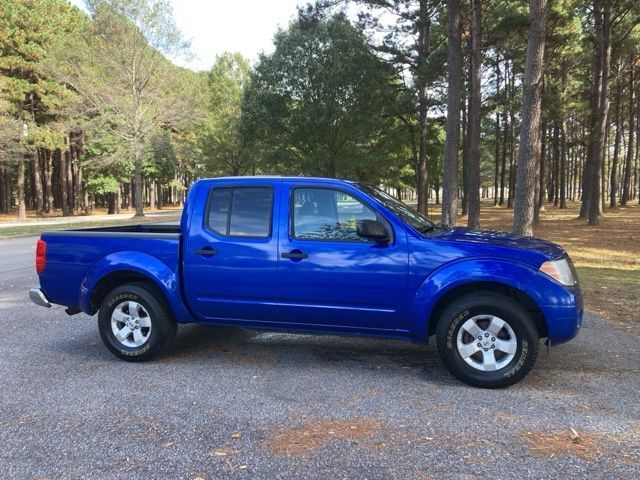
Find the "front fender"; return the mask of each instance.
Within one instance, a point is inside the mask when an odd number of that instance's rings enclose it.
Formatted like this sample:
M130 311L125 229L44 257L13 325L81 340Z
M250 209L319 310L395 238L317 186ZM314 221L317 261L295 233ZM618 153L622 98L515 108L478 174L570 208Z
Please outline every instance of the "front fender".
M135 251L120 251L106 256L95 263L87 270L81 282L79 304L81 310L88 314L93 314L91 303L91 299L96 287L104 278L113 273L126 271L135 272L148 278L162 291L176 319L183 323L193 321L192 317L183 304L178 275L164 263L151 255Z
M550 340L555 343L566 341L575 335L580 325L582 304L579 291L566 288L540 272L526 265L497 259L468 259L448 263L432 272L421 284L417 290L409 309L409 319L414 338L419 341L425 341L429 330L429 321L436 305L447 293L466 284L481 282L497 283L517 289L528 295L538 306L543 314Z

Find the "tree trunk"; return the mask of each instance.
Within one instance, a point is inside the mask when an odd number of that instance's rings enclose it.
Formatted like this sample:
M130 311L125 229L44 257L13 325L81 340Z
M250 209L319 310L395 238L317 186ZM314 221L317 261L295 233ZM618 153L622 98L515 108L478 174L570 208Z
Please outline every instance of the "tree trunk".
M155 210L156 208L156 181L154 180L150 180L149 183L149 198L150 210Z
M133 146L134 158L134 195L135 217L144 217L143 192L142 163L143 161L142 154L142 147L139 141L135 141Z
M52 152L48 149L44 151L44 177L45 199L45 213L51 213L53 206L52 176Z
M471 0L472 13L471 28L471 75L470 90L468 146L469 150L467 170L468 178L468 227L475 228L479 226L480 218L480 134L481 96L481 11L480 0Z
M501 162L500 180L500 184L499 205L502 206L504 205L505 196L506 180L506 168L507 148L507 144L508 126L506 110L503 114L503 140Z
M120 185L118 183L118 186L115 193L115 201L114 210L116 214L120 214L121 213L122 199L121 192L122 190Z
M68 157L68 151L66 150L59 149L59 184L61 197L60 198L61 207L63 216L67 216L70 214L69 209L68 194L68 190L67 186L68 180L67 175L68 171L67 167Z
M6 188L6 177L7 173L5 168L0 164L0 213L7 213L8 211L7 195Z
M533 225L534 207L538 168L537 162L540 155L540 134L541 84L543 65L547 0L530 0L529 5L530 15L530 25L526 59L522 113L522 122L516 182L516 202L514 214L514 225L513 232L518 235L529 236L533 235Z
M516 147L515 144L515 114L513 105L514 105L516 96L515 77L515 70L512 64L510 83L510 96L511 94L509 113L509 141L510 145L509 152L509 187L507 205L508 208L512 208L516 189L515 154Z
M494 203L494 207L498 205L499 197L498 198L499 184L500 156L500 116L499 112L496 112L496 116L495 123L496 127L495 134L495 148L494 171Z
M73 213L75 209L74 200L73 181L74 183L73 172L73 166L75 154L75 147L70 143L68 152L67 171L67 179L65 187L67 190L67 194L68 208L69 212Z
M37 216L42 216L44 212L44 200L41 176L40 157L41 153L41 149L36 149L33 153L32 167L33 175L33 194L35 198L35 208Z
M610 208L615 208L617 204L617 193L618 175L617 171L621 140L622 140L622 131L624 127L623 122L623 106L621 105L622 97L621 65L619 61L617 69L617 80L615 102L615 133L613 157L611 162L610 183Z
M593 172L591 192L591 199L589 203L588 220L588 225L598 225L601 211L601 198L602 194L601 189L602 169L604 153L604 139L606 132L608 121L609 99L609 70L611 54L611 3L607 0L596 0L596 3L604 2L604 8L602 12L601 32L602 38L602 57L601 61L602 79L601 100L599 104L598 116L595 135L595 146L593 154Z
M560 151L560 155L558 168L559 170L558 184L559 192L559 209L567 209L566 198L566 180L567 158L567 142L566 123L566 119L562 117L559 121Z
M460 123L460 111L462 80L462 61L460 15L460 0L447 0L449 50L448 55L448 87L446 133L443 172L443 192L441 221L443 225L452 226L456 224L458 196L458 166Z
M418 93L419 141L418 163L416 167L417 191L418 195L417 208L418 212L425 214L427 213L427 143L428 132L427 130L428 112L428 85L424 71L430 54L430 32L431 22L428 1L420 1L418 27L418 49L417 68L418 72L416 82Z
M546 125L542 122L540 133L541 131L541 151L539 161L539 170L538 177L539 183L537 189L537 199L534 211L534 224L538 224L540 219L540 211L544 211L544 202L545 194L544 196L545 186L545 161L547 140L546 131Z
M620 201L621 206L626 206L628 201L631 199L631 191L632 169L634 158L634 128L636 119L634 117L634 68L632 63L630 70L629 89L629 137L627 148L627 154L622 189L622 195Z
M496 116L495 123L496 127L495 134L495 150L494 173L494 207L498 205L499 199L499 182L500 160L500 142L501 136L500 113L497 107L496 109ZM500 57L498 52L496 55L496 99L498 99L500 94L501 75L500 66Z
M611 54L611 3L606 0L594 0L593 14L595 25L596 59L595 66L594 102L591 117L591 125L592 129L588 155L583 178L583 202L581 210L581 218L587 218L590 225L598 225L601 206L601 170L604 153L604 139L606 132L609 103L609 69Z
M21 141L19 142L18 149L18 165L17 184L18 206L18 217L20 221L26 220L25 186L25 168L23 132L24 118L24 102L20 101L19 103L18 122L19 133Z

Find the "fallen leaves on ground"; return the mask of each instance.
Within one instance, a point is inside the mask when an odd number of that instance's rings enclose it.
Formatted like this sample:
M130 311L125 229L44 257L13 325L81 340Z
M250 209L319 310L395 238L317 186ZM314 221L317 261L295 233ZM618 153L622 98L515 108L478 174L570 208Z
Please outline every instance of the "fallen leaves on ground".
M553 430L545 432L535 431L527 431L525 437L531 451L534 455L554 457L555 456L566 456L573 455L585 460L593 460L600 456L604 450L604 442L601 436L578 431L574 428L570 428L565 430Z
M298 427L286 428L279 428L271 435L266 444L267 448L273 453L289 455L300 455L325 446L334 439L340 439L353 441L368 438L374 435L380 427L380 421L371 419L353 419L351 420L337 420L309 422Z

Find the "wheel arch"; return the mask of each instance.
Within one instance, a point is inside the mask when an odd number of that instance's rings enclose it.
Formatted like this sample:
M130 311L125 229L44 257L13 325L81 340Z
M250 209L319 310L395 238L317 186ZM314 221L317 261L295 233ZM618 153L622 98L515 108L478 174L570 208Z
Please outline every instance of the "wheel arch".
M560 297L557 288L551 284L551 280L546 278L530 266L500 259L486 258L477 258L452 262L444 265L425 278L418 288L408 313L413 339L419 342L424 342L434 333L439 316L447 304L461 295L474 291L500 292L515 300L530 313L541 338L547 337L549 332L544 307L548 302Z
M433 307L427 320L427 336L435 334L439 318L446 307L448 305L457 298L468 293L485 291L501 293L514 300L529 312L535 324L536 329L541 338L548 337L547 327L542 310L540 308L533 298L523 291L517 288L507 284L493 281L471 281L473 282L464 283L449 290L440 297Z
M149 276L133 270L118 270L105 275L97 282L92 291L90 299L90 306L93 311L97 311L99 307L107 295L116 288L125 284L143 284L154 292L159 295L166 301L166 296L153 279Z
M81 284L79 304L83 312L93 315L108 292L120 285L128 283L145 283L162 297L178 322L184 323L194 321L193 317L183 304L178 275L165 264L153 256L139 252L119 252L105 257L96 263L87 271Z

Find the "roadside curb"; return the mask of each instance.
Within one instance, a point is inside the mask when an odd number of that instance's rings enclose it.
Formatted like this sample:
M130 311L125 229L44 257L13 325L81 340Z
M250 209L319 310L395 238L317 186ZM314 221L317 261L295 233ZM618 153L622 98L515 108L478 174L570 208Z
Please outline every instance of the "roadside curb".
M27 234L21 234L4 236L0 236L0 242L7 240L22 238L41 236L41 233L29 233Z

